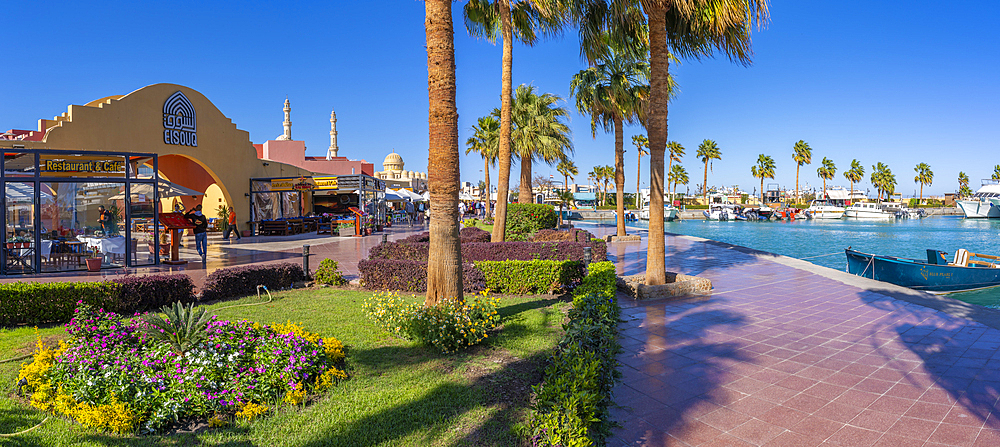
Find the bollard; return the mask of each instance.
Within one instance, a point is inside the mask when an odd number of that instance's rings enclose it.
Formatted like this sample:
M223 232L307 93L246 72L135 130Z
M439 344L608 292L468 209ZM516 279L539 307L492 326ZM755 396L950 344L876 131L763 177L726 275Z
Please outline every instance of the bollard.
M309 262L310 250L310 245L305 244L302 246L303 266L304 275L307 280L311 277L310 272Z
M388 236L387 234L383 234L382 237L382 243L384 243L388 242Z
M583 260L585 265L589 265L591 263L592 259L592 248L590 247L585 247L583 248L584 252L584 258Z

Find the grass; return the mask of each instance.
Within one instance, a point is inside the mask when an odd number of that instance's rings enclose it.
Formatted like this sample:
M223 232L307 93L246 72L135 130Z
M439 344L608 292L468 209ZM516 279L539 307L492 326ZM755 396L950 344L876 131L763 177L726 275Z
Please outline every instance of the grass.
M85 446L168 445L287 446L517 446L526 443L522 431L531 385L541 380L540 366L559 340L567 303L551 297L503 297L500 311L504 318L504 329L485 344L455 355L442 355L426 347L393 337L375 327L361 311L361 305L372 293L331 289L309 289L276 293L271 304L220 309L225 306L258 302L256 297L208 306L209 312L225 319L247 319L265 323L290 321L302 323L306 330L338 338L346 344L349 378L304 408L284 408L266 418L195 434L122 438L100 434L61 417L53 417L40 428L17 438L0 438L0 444L18 446L80 445ZM21 431L41 421L46 415L13 398L19 361L0 365L0 434ZM0 329L0 357L28 352L36 339L34 328ZM41 337L58 337L64 333L62 326L37 329Z
M470 219L463 221L463 227L474 227L479 228L492 233L493 228L493 224L485 224L482 220L478 219Z

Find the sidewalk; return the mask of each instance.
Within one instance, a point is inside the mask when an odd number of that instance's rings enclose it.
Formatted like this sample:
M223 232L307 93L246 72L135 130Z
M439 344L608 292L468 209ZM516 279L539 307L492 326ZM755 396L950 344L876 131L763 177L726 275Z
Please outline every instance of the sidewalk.
M667 270L706 277L714 281L712 296L676 301L623 302L622 344L623 382L614 392L618 408L612 415L622 424L608 444L636 446L988 446L1000 445L1000 413L997 406L1000 389L1000 312L861 278L793 259L697 238L667 235ZM641 273L645 268L646 233L630 228L644 237L642 243L613 243L608 251L622 274Z

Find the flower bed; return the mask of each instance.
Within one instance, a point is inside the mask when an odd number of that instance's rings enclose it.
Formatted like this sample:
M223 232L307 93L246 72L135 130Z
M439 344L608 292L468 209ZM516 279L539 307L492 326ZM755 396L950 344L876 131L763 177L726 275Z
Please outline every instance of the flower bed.
M499 304L499 298L488 296L485 292L471 302L446 301L434 306L426 306L421 303L407 303L394 292L376 294L361 306L369 318L386 331L406 339L415 340L431 346L444 353L452 353L464 348L475 345L488 338L488 331L494 330L499 326L500 318L497 311Z
M482 271L485 278L487 288L494 292L520 295L529 294L548 293L571 288L581 281L584 275L584 267L581 261L560 261L532 260L530 261L481 261L475 263L476 268Z
M583 261L584 247L590 246L592 250L592 261L597 262L606 260L607 247L603 240L583 242L560 241L552 242L528 242L524 241L488 242L473 242L461 244L462 262L518 260L570 260ZM422 242L405 243L399 242L385 242L377 245L369 251L369 259L386 259L420 261L427 262L430 243Z
M322 392L347 376L343 369L344 347L338 340L313 334L292 323L264 325L248 321L222 321L211 318L203 328L203 340L180 354L147 333L150 324L139 318L131 318L81 305L66 328L71 338L57 348L48 348L39 343L33 362L23 366L18 376L19 390L38 409L68 416L88 427L119 434L159 431L180 420L201 419L216 425L236 418L251 419L268 412L276 405L300 405L311 395Z
M372 290L421 292L426 292L427 284L427 262L423 261L384 259L361 260L358 265L361 278L365 287ZM478 270L473 263L464 263L463 268L463 292L478 292L486 289L486 281L482 271Z

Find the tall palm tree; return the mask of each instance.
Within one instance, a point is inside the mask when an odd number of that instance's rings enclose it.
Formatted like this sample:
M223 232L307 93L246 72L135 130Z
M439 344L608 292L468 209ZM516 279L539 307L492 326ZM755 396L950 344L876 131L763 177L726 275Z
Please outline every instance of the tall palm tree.
M642 209L640 188L641 170L641 157L647 155L648 155L648 138L644 135L634 135L631 139L637 150L637 166L636 189L636 199L635 201L637 209Z
M496 165L499 147L499 122L494 116L487 116L478 118L477 125L472 126L473 134L466 142L467 147L466 154L474 151L484 158L484 164L486 200L486 216L490 216L490 168Z
M760 179L761 190L761 205L764 205L764 179L774 179L775 175L775 162L773 158L760 153L756 165L752 166L751 171L753 177Z
M821 161L821 167L817 169L817 175L823 179L823 188L821 196L821 199L826 199L827 195L826 182L828 180L832 180L835 176L837 169L833 161L825 157Z
M518 203L532 203L532 165L537 159L550 165L566 158L573 150L570 128L564 121L568 115L567 108L556 106L561 99L557 96L547 93L537 95L533 86L521 84L515 91L512 109L513 125L511 135L513 154L519 158L521 166ZM496 108L492 114L498 118L502 112ZM500 211L498 196L497 217ZM497 224L495 218L494 230Z
M601 178L603 183L604 197L604 201L605 207L607 204L608 194L609 188L609 184L615 177L615 168L609 165L607 165L601 168L602 172L602 176Z
M681 157L685 156L685 148L679 143L675 141L669 141L667 144L667 156L668 164L666 172L669 174L672 169L672 165L675 161L679 163L681 162ZM672 194L670 199L673 200Z
M970 180L967 174L961 171L960 171L958 175L959 188L958 192L958 196L961 198L967 197L973 194L971 189L969 186Z
M877 162L877 164L873 166L873 171L870 180L872 184L876 189L878 193L878 199L882 200L884 194L886 199L889 199L894 192L894 189L896 185L896 180L889 167L881 162Z
M429 114L429 135L428 184L431 206L430 238L427 271L427 291L425 304L434 305L446 300L463 300L463 271L459 235L458 197L460 180L460 172L454 43L451 0L426 0L425 5L425 26L428 74Z
M853 195L854 185L862 180L865 174L865 170L862 164L857 159L853 159L851 163L851 168L843 173L844 177L851 183L850 190L849 200L853 201Z
M712 160L721 160L721 151L713 140L705 139L699 146L696 156L704 163L704 181L703 185L704 191L704 197L707 204L707 196L708 192L707 185L707 176L710 164Z
M576 107L581 114L590 114L592 135L595 139L599 123L605 132L613 131L615 135L615 166L614 179L616 187L616 209L619 216L624 216L624 189L625 185L624 162L624 124L630 124L640 120L648 98L649 87L647 83L649 68L645 61L631 58L627 55L610 51L607 56L599 60L591 67L578 73L571 78L570 95L576 97ZM626 236L624 219L617 219L617 236Z
M792 159L797 163L796 174L796 190L795 195L797 203L801 201L799 194L799 171L802 165L807 164L811 164L811 147L803 140L799 140L793 147Z
M502 65L499 150L499 162L497 207L491 241L504 241L506 222L507 195L510 185L510 173L512 153L512 48L514 39L528 46L532 46L537 42L539 35L555 35L566 22L566 17L563 13L564 9L551 1L525 0L470 0L463 10L467 32L476 37L484 37L492 43L500 36L502 43Z
M922 190L924 185L930 186L932 184L934 175L928 164L922 162L918 164L914 169L917 174L914 179L914 181L920 184L920 194L918 204L923 203L922 194Z
M668 184L673 186L671 196L673 197L676 193L676 185L681 184L687 185L689 181L689 177L687 172L683 166L679 164L672 166L671 170L668 174Z
M556 169L560 174L564 175L564 192L569 192L568 187L568 180L578 174L578 169L572 160L566 159L559 162ZM562 200L560 206L559 224L562 225ZM571 194L570 199L572 201L572 192Z

